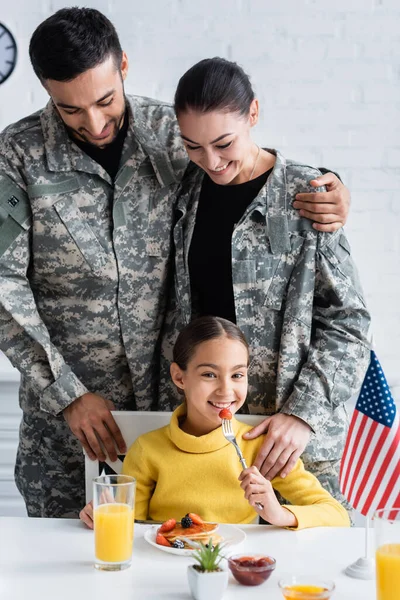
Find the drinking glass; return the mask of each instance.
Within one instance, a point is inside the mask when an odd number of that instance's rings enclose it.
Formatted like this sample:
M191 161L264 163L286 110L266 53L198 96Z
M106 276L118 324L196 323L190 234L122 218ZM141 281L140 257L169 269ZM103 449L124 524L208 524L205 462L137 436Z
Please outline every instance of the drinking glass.
M103 475L93 480L93 500L94 522L95 554L95 568L102 570L113 571L123 570L130 566L132 557L136 480L132 477L124 475Z
M400 507L389 509L382 509L375 512L374 519L374 525L376 549L376 574L377 600L398 600L400 592Z

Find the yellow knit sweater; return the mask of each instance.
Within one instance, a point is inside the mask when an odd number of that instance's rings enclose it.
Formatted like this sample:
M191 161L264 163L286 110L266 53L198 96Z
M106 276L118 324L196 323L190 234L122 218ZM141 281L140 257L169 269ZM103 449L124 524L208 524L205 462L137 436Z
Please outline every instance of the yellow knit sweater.
M126 456L123 465L123 473L134 477L137 482L135 509L135 518L142 519L165 520L169 518L181 519L187 512L194 512L202 516L203 520L230 523L252 523L257 515L245 498L238 480L241 468L235 449L224 437L221 427L204 436L196 437L183 432L179 426L179 418L185 414L186 407L182 405L174 411L169 425L141 436L133 443ZM273 487L292 505L286 506L297 518L299 529L316 526L349 526L349 518L345 509L323 488L315 477L305 470L300 459L285 480L277 476L272 482ZM236 438L248 465L252 464L263 441L263 437L252 440L243 440L242 435L252 427L233 419L232 423Z

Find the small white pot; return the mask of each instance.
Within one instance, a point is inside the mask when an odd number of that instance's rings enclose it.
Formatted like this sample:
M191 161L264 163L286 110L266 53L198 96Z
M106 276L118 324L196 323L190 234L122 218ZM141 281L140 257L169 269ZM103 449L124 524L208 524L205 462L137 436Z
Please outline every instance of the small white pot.
M220 600L224 593L228 583L229 573L226 569L221 571L203 573L196 570L192 564L188 568L188 581L192 596L196 600Z

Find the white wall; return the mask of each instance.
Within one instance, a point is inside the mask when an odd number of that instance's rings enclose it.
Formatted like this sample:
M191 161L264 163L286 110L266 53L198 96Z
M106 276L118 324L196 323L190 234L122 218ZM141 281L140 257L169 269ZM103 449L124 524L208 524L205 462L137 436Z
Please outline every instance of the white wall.
M132 0L87 0L83 5L95 7L107 14L116 26L129 57L131 66L126 88L128 92L171 100L179 75L201 58L219 55L238 61L251 76L262 106L261 122L255 134L257 143L279 148L289 157L338 170L352 192L351 215L347 229L374 321L374 336L379 357L396 395L400 388L399 358L400 338L400 236L398 231L400 223L400 121L399 117L400 97L399 75L400 35L399 31L400 3L396 0L152 0L145 2ZM46 101L46 95L32 72L28 57L29 39L35 27L54 11L68 4L65 0L0 0L0 20L15 33L19 47L19 59L16 71L0 89L0 128L41 107Z
M255 135L258 143L279 148L288 156L338 170L352 192L352 211L347 229L374 321L374 334L379 356L391 383L399 385L400 309L398 300L400 289L400 200L400 120L399 116L400 96L399 73L400 38L399 31L400 3L395 0L329 0L162 0L99 0L87 1L83 5L98 8L110 17L118 29L124 47L130 57L131 67L126 87L128 92L171 100L179 76L196 61L207 56L221 55L239 62L251 76L262 106L262 118ZM46 102L46 95L33 73L28 58L29 39L35 27L54 11L68 4L65 0L0 0L0 19L15 33L19 46L19 60L16 71L0 88L0 128L41 107Z

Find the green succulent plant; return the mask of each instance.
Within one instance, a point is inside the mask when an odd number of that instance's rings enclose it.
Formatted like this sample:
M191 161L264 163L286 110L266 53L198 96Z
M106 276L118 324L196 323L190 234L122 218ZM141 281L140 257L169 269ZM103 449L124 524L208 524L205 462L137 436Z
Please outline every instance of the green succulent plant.
M212 542L212 538L210 538L209 543L206 545L199 541L201 547L194 551L192 555L197 564L193 566L199 571L204 572L210 572L219 571L223 570L219 567L221 561L224 557L222 551L224 546L220 544L213 546Z

